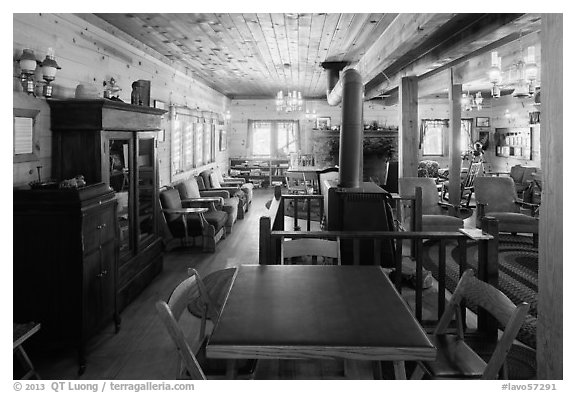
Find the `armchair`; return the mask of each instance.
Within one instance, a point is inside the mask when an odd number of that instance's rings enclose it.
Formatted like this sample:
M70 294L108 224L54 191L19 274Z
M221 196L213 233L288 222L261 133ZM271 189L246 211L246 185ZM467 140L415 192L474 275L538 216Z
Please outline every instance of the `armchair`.
M240 199L235 196L230 197L229 191L223 190L208 190L200 191L196 179L194 177L177 184L175 186L179 193L183 204L191 206L199 201L201 203L203 198L217 198L215 201L215 206L217 210L222 210L228 214L228 218L226 222L226 230L227 234L231 233L233 225L237 221Z
M518 197L522 197L524 192L528 189L533 178L533 176L537 169L536 167L528 167L520 165L514 165L510 170L510 177L513 179L516 192Z
M242 178L226 177L223 176L222 172L219 167L215 167L214 169L213 167L213 172L221 186L226 187L231 187L242 186L245 182L246 181Z
M194 212L184 207L178 190L173 188L160 191L160 201L163 213L168 227L173 237L184 240L190 237L202 237L202 246L204 252L214 252L217 242L226 236L225 225L228 218L227 213L213 209L213 198L209 201L204 202L208 205L206 212Z
M198 183L200 190L204 190L223 189L228 191L231 196L237 196L244 201L244 210L239 218L243 218L243 213L248 211L249 204L251 203L253 195L253 187L254 187L252 183L245 183L238 186L228 187L221 185L217 177L211 168L200 173L201 174L197 177L202 179L202 185L199 181Z
M399 193L401 197L409 197L414 196L416 187L420 187L422 191L422 231L440 231L450 232L457 231L464 226L463 220L458 217L458 212L455 206L440 201L435 180L429 177L404 177L399 179Z
M498 227L500 232L508 232L513 234L520 233L532 233L535 247L538 245L538 218L533 217L535 209L538 205L524 202L518 199L513 179L509 177L480 177L476 179L476 187L477 217L476 226L480 227L481 220L485 216L490 216L498 219ZM531 215L521 214L521 207L529 210Z

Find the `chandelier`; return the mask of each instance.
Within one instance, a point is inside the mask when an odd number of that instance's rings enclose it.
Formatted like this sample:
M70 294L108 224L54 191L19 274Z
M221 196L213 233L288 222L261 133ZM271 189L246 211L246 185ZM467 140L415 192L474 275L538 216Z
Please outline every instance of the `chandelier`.
M283 91L278 91L276 98L276 110L279 111L291 112L296 111L301 111L304 103L301 92L295 90L284 95Z
M461 107L466 111L471 111L474 107L478 110L482 110L483 97L480 91L478 91L475 96L471 96L469 92L462 94L461 103Z

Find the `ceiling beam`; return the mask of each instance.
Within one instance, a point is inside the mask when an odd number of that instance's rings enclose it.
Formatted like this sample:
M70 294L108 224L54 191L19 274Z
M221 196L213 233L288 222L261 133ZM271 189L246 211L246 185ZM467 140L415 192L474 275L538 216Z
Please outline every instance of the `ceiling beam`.
M401 69L396 65L382 71L383 73L366 84L365 98L370 99L397 88L402 77L413 75L420 76L426 75L429 77L450 68L471 58L493 50L512 41L519 39L521 35L525 35L540 29L540 24L536 23L540 18L540 14L488 14L465 28L455 33L435 48Z
M360 73L364 84L372 80L375 76L395 62L402 56L408 52L416 48L439 28L457 15L455 14L399 14L383 33L377 38L375 42L366 52L355 65L348 67L356 69ZM331 105L336 105L341 101L342 87L341 82L338 82L328 97L328 103Z

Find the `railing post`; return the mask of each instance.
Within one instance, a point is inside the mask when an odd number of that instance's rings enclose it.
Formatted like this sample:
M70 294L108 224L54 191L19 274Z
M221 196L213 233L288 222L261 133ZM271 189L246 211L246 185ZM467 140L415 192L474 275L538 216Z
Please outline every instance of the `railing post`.
M268 215L260 217L259 225L259 265L266 265L270 259L271 251L270 253L271 239L271 219Z
M481 224L483 232L492 235L492 239L488 240L483 239L479 240L478 249L478 269L477 273L478 279L498 288L498 275L499 271L498 246L499 242L498 229L498 221L491 217L484 217ZM478 331L491 338L497 339L497 321L481 308L478 311Z

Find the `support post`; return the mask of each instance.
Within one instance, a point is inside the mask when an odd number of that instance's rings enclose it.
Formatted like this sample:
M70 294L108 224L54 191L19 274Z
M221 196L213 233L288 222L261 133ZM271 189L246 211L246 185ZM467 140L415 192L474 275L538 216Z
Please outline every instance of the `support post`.
M459 205L461 196L461 182L460 178L461 168L461 149L460 145L461 111L462 84L453 84L453 70L451 69L450 75L449 96L450 108L449 131L449 157L450 161L449 168L449 202L454 205Z
M537 351L537 379L563 380L563 208L563 135L563 14L542 14L542 88L541 92L542 102L541 130L540 135L541 140L542 176L543 181L542 204L540 209L539 238L538 291Z
M399 93L400 113L399 142L399 177L416 177L417 175L419 136L418 117L418 78L415 76L401 78Z
M492 235L492 239L488 240L483 239L478 242L478 261L477 278L497 288L499 287L498 282L499 265L498 254L498 244L499 240L498 229L498 221L492 217L483 217L481 225L482 231ZM498 331L498 324L495 318L494 318L480 307L478 310L478 331L485 337L496 340Z

